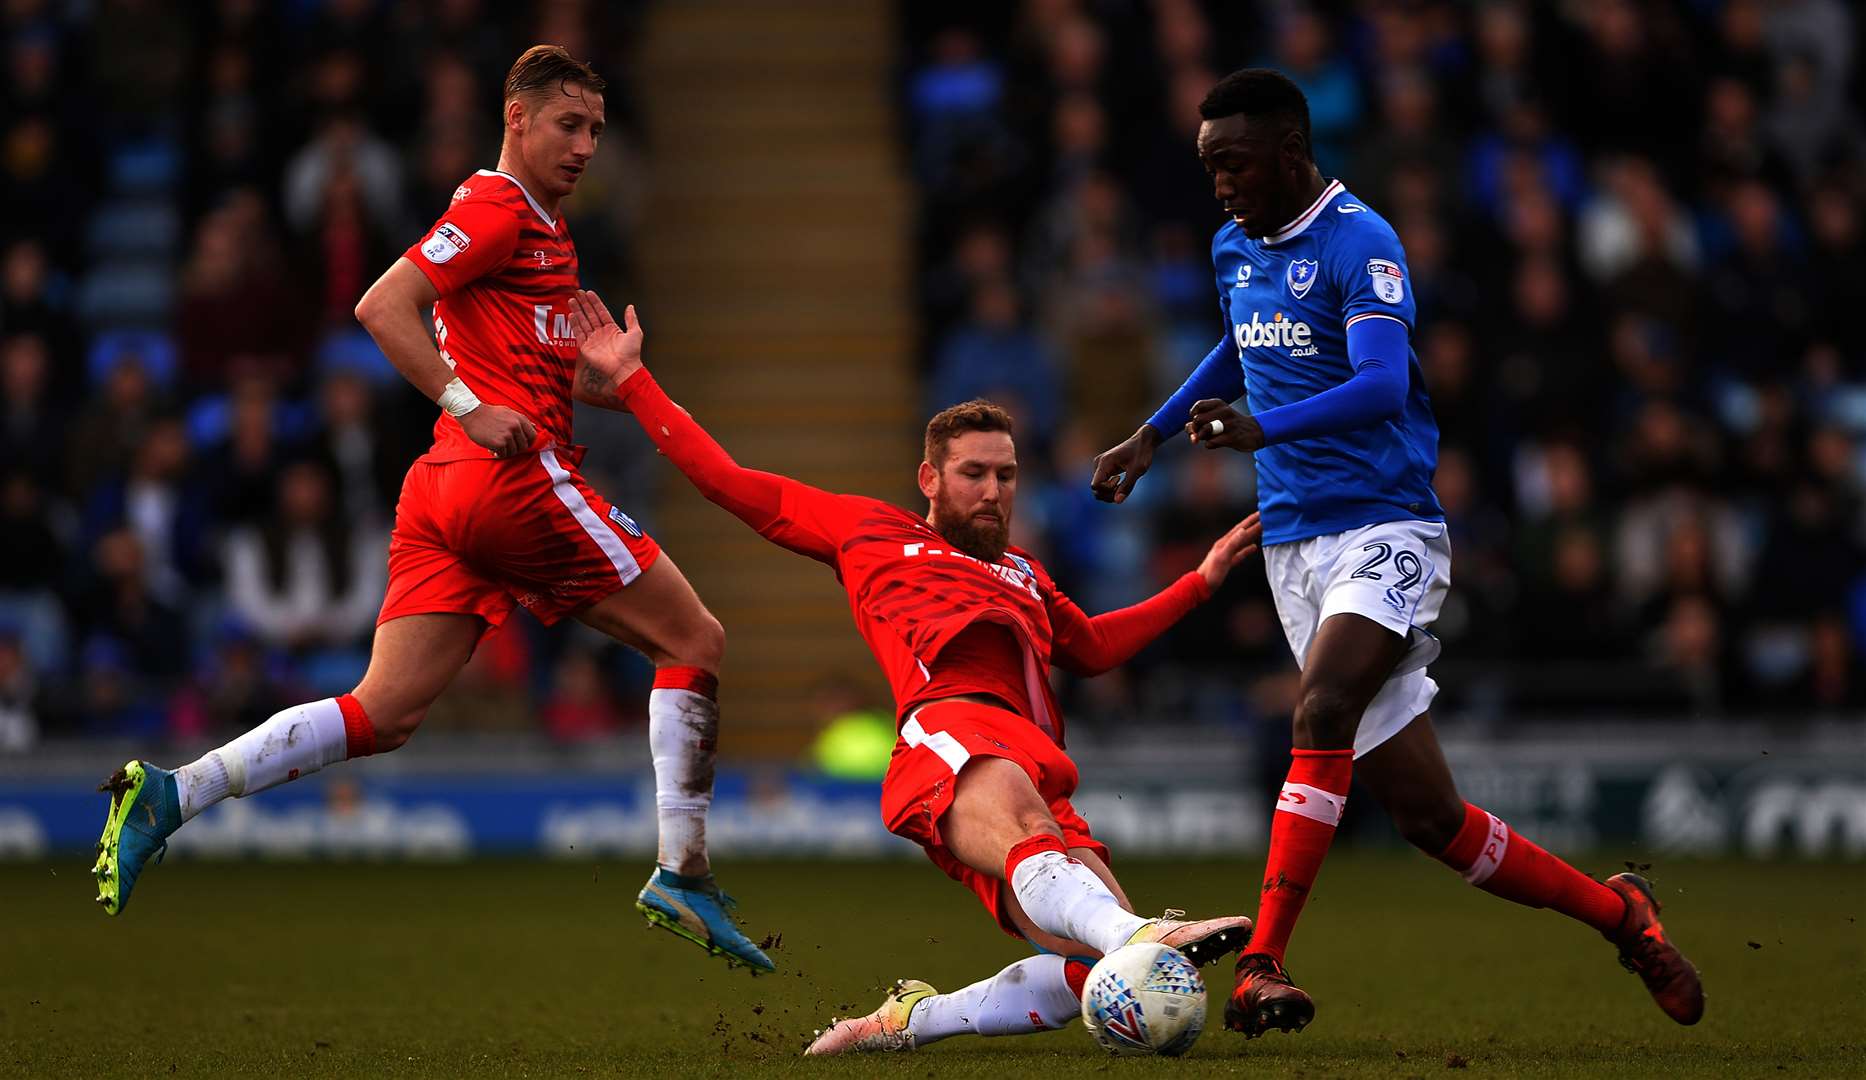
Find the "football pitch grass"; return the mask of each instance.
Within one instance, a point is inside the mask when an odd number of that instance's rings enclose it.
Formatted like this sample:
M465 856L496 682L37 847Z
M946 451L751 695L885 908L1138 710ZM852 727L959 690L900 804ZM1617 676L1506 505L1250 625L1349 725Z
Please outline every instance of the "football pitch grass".
M455 865L173 862L148 871L123 918L111 919L92 903L87 858L0 867L0 1075L40 1077L299 1076L1176 1076L1866 1076L1866 866L1837 864L1664 861L1653 868L1670 932L1701 968L1710 997L1706 1019L1689 1030L1667 1021L1601 939L1556 915L1519 908L1479 893L1436 864L1405 853L1342 851L1329 861L1295 941L1292 967L1319 1003L1310 1031L1246 1041L1218 1028L1229 963L1207 969L1213 1020L1189 1056L1175 1061L1109 1059L1080 1029L999 1039L957 1038L912 1054L839 1060L798 1058L811 1030L831 1015L870 1011L891 979L917 976L947 990L988 975L1023 952L988 924L970 895L925 863L721 863L754 940L772 935L779 974L755 979L642 922L631 905L647 866L620 862L478 862ZM1180 905L1198 914L1250 908L1256 860L1225 862L1136 862L1116 867L1141 911ZM1621 869L1607 860L1580 861L1596 874Z

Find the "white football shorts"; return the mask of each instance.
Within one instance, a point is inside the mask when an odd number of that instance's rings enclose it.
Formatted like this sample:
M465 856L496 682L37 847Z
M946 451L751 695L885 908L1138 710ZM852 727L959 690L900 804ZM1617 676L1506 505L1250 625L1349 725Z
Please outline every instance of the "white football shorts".
M1323 621L1340 612L1361 615L1407 637L1409 648L1363 714L1354 743L1355 758L1361 757L1403 729L1414 718L1427 710L1439 687L1424 671L1440 652L1439 640L1426 629L1438 616L1449 586L1450 546L1444 523L1402 520L1265 547L1265 568L1286 637L1299 666L1305 665L1310 645Z

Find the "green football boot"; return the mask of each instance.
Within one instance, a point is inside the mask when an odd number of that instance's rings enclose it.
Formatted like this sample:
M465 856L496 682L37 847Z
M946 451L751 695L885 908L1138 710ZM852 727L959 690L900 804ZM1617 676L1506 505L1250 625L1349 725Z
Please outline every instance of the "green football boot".
M97 859L92 872L98 886L96 901L111 915L121 914L140 875L153 855L159 860L167 848L167 839L182 823L175 773L132 759L97 789L112 795L105 827L96 847Z

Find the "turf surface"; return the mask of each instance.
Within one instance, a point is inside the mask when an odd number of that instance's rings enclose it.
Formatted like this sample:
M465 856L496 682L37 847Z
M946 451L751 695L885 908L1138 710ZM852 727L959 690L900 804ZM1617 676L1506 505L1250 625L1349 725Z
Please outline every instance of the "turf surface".
M755 939L778 933L779 975L754 979L639 921L630 903L646 867L570 862L437 865L171 863L148 872L123 918L110 919L91 903L86 859L0 868L0 1076L619 1076L880 1075L908 1077L1117 1075L1434 1076L1846 1076L1866 1073L1866 867L1840 864L1679 862L1654 868L1670 931L1699 965L1711 996L1706 1020L1690 1030L1669 1023L1599 938L1551 913L1516 908L1472 890L1434 863L1401 854L1342 852L1329 861L1294 946L1294 970L1318 1000L1318 1022L1305 1034L1243 1041L1215 1024L1229 966L1209 969L1215 1020L1189 1057L1176 1062L1105 1058L1077 1026L1020 1038L953 1039L910 1056L806 1061L794 1055L829 1014L869 1011L890 979L912 975L949 989L989 974L1022 953L988 925L968 894L925 864L731 863L719 868ZM1246 894L1256 863L1135 863L1119 869L1136 903L1214 913Z

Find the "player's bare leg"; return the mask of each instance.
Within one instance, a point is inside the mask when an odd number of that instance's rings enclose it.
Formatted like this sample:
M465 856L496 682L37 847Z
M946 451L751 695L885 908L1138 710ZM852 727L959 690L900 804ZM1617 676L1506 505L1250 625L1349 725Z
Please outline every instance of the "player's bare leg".
M1703 1015L1704 999L1697 971L1665 935L1658 920L1659 904L1644 878L1622 873L1599 883L1523 837L1498 818L1460 798L1428 714L1421 714L1400 732L1365 755L1358 764L1361 780L1387 808L1405 839L1452 868L1481 890L1530 907L1548 907L1589 926L1620 948L1622 964L1638 975L1666 1015L1683 1024L1693 1024Z
M1014 891L1006 888L1004 902L1013 925L1044 954L1016 961L995 975L944 995L922 980L898 980L876 1010L862 1017L832 1020L805 1052L808 1056L909 1050L957 1035L1001 1036L1060 1029L1080 1014L1081 992L1100 950L1043 929L1025 912ZM1112 894L1122 909L1132 913L1132 906L1110 869L1093 848L1069 848L1068 856L1092 872ZM1221 942L1230 940L1234 949L1248 936L1248 920L1227 927L1229 934L1204 935L1192 948L1209 960L1221 955Z
M878 1009L864 1017L832 1021L805 1053L815 1055L865 1051L910 1049L964 1033L988 1036L1023 1034L1060 1028L1079 1015L1082 988L1099 952L1078 942L1059 937L1037 926L1007 887L1003 897L1006 913L1019 932L1044 954L1019 960L992 976L945 995L920 980L899 980ZM1095 850L1076 846L1067 853L1096 874L1126 911L1133 907L1109 869Z
M1160 941L1179 949L1201 967L1247 945L1252 927L1249 919L1237 916L1187 922L1178 917L1185 914L1177 909L1168 909L1164 918L1155 920L1133 942ZM1024 910L1015 893L1007 889L1004 897L1005 911L1022 936L1040 950L1084 962L1082 976L1104 954L1099 950L1073 940L1062 938L1039 927ZM1124 909L1131 912L1135 909L1109 866L1093 848L1073 847L1068 850L1069 857L1086 866L1098 876ZM1172 929L1206 927L1201 931Z
M1226 1027L1254 1038L1271 1029L1300 1030L1314 1018L1314 1005L1309 996L1294 985L1282 964L1288 941L1324 859L1345 805L1353 767L1353 745L1360 719L1404 653L1407 639L1363 616L1342 612L1328 617L1319 628L1304 664L1294 721L1292 764L1272 817L1271 835L1255 935L1248 951L1238 960L1236 985L1225 1010Z
M725 630L708 610L666 551L633 582L575 614L580 621L641 652L656 668L655 688L650 695L650 739L657 781L658 863L669 872L703 878L710 869L705 837L705 817L712 798L718 730L718 711L714 690L725 647Z
M226 798L249 795L309 774L335 762L399 748L411 736L429 707L469 658L485 624L478 616L436 613L400 617L377 627L369 666L361 683L349 694L289 707L223 746L172 772L137 760L128 763L101 786L113 796L93 873L99 885L98 901L110 915L120 913L149 858L166 850L166 838L204 809Z
M1082 990L1092 966L1104 951L1046 929L1027 913L1018 895L1007 883L1004 889L1005 912L1019 932L1044 954L1017 961L991 977L944 995L921 980L898 980L878 1008L866 1016L832 1020L805 1052L809 1055L904 1051L957 1035L1010 1036L1060 1028L1079 1015ZM1181 950L1208 963L1248 941L1250 921L1236 918L1187 923L1172 919L1146 920L1134 940L1154 940L1175 935L1186 941ZM1055 826L1033 785L1026 800L1010 774L989 776L980 801L969 808L983 813L1021 811L1023 827ZM1094 849L1070 847L1066 856L1097 879L1121 910L1132 916L1133 908L1110 868ZM990 852L975 850L974 843L1006 843L1016 828L996 828L986 823L959 842L981 860ZM1006 767L1028 786L1028 778L1014 762L984 758L968 763L962 777L981 765L994 775ZM943 839L963 861L967 858L952 846L951 809L941 820Z
M957 1035L974 1034L984 1036L1017 1035L1059 1029L1080 1015L1081 993L1093 962L1084 958L1047 953L1018 960L992 976L945 995L921 980L898 979L877 1009L863 1017L831 1020L804 1052L811 1056L910 1050Z
M954 856L973 869L1001 880L1032 928L1067 942L1079 942L1097 956L1129 943L1154 940L1180 950L1201 964L1240 947L1249 937L1251 921L1240 916L1192 921L1173 918L1145 919L1132 912L1116 886L1065 848L1061 829L1023 768L1008 759L976 756L965 764L956 779L954 800L939 821L941 839Z
M1101 957L1101 952L1079 942L1057 936L1039 927L1024 910L1015 893L1007 889L1004 896L1005 909L1010 919L1022 935L1035 947L1045 952L1067 957L1086 959L1090 965ZM1069 857L1083 864L1101 880L1125 910L1134 911L1133 906L1111 869L1094 849L1073 846L1068 851Z
M370 752L387 752L405 744L425 717L428 709L467 663L487 625L478 616L454 613L404 615L377 627L368 668L352 695L364 709L374 733Z
M713 881L704 833L713 793L719 721L717 678L725 646L724 629L706 608L670 556L664 553L629 585L577 613L578 620L642 652L657 668L649 703L649 738L656 780L658 836L657 868L638 897L637 908L653 923L732 961L766 972L775 969L771 961L736 925L729 914L732 902Z

